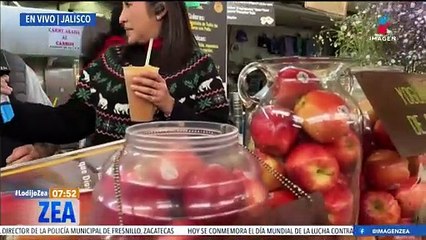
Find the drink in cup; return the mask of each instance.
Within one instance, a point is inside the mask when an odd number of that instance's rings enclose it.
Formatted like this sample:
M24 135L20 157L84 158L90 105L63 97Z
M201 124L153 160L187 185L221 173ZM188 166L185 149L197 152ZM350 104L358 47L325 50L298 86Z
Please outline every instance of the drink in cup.
M132 121L137 122L141 122L152 121L156 110L156 108L152 103L137 96L135 94L131 88L131 82L132 78L138 76L145 71L153 71L158 73L159 68L148 65L143 66L133 66L123 67L124 74L127 94L128 98L130 115Z

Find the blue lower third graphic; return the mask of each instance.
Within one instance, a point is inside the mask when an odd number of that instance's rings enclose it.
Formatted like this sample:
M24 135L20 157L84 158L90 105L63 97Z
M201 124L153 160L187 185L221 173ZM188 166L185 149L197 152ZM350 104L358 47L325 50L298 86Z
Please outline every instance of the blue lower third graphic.
M96 13L20 13L20 26L96 26Z
M39 209L38 223L43 224L57 224L78 225L79 223L79 219L80 215L79 210L79 199L47 199L38 201Z
M379 225L363 226L354 226L354 236L426 236L426 225Z

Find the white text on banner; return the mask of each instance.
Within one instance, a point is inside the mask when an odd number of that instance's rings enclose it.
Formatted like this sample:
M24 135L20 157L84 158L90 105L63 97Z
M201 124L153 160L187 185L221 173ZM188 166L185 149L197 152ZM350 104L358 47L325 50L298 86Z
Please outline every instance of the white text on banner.
M35 226L0 226L0 234L3 235L126 235L163 236L213 236L240 235L251 236L255 235L272 236L285 236L298 235L333 236L337 235L346 236L353 236L353 226L39 226Z

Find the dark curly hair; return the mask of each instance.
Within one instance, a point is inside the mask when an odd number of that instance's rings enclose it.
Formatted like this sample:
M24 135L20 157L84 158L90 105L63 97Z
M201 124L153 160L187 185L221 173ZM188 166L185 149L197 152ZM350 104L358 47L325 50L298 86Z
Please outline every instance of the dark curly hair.
M119 20L122 10L123 7L121 3L119 4L117 4L117 6L113 8L112 12L111 10L111 16L110 29L109 33L110 35L119 36L124 36L126 32L125 31L124 27L120 24Z
M101 50L103 49L105 42L109 37L114 36L125 36L125 31L124 27L120 24L119 19L120 16L122 11L122 5L120 1L120 4L115 4L115 5L111 12L110 28L108 32L99 34L93 42L91 43L87 53L85 57L84 58L83 65L86 66L94 60L99 56Z

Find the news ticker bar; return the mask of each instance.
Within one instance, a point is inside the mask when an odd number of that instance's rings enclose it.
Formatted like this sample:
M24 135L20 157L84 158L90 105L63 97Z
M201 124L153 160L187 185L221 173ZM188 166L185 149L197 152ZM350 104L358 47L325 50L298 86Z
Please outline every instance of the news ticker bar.
M257 236L293 236L297 235L312 236L335 236L339 235L344 236L426 236L426 225L403 225L381 226L54 226L0 226L0 231L1 235L75 235L117 235L130 236L134 235L143 236L230 236L234 235Z
M79 188L52 188L48 189L29 189L15 190L14 194L15 198L32 199L78 199L80 196L80 192Z

